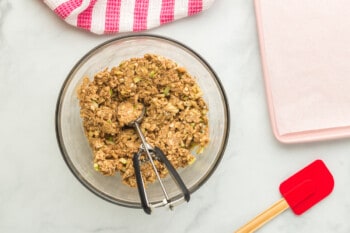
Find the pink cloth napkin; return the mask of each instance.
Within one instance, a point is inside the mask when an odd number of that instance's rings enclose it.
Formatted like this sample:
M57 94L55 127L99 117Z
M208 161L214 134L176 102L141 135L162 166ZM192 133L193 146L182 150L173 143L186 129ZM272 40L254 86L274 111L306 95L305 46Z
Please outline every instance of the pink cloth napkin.
M43 0L57 15L71 25L90 31L97 34L111 34L121 32L141 31L156 27L175 20L196 14L210 7L215 0Z

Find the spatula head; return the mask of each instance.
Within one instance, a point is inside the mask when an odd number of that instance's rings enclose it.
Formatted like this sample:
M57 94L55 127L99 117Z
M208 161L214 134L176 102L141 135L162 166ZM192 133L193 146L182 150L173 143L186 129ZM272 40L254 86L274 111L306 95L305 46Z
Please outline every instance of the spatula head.
M322 160L316 160L283 182L281 184L279 189L282 195L285 199L295 214L299 215L303 213L309 209L323 199L332 192L334 185L334 180L332 175Z

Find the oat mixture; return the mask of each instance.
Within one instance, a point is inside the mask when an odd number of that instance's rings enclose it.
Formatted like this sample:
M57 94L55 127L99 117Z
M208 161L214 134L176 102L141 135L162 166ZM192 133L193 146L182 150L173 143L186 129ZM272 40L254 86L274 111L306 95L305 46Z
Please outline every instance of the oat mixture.
M127 126L128 122L137 117L142 109L142 103L147 109L140 125L148 143L161 149L175 168L184 167L194 162L195 158L191 153L192 149L196 148L196 153L200 154L209 142L209 134L207 113L208 109L202 97L202 92L192 76L183 67L179 67L175 62L158 55L147 54L140 58L132 58L109 70L105 69L95 75L92 82L86 76L78 90L78 97L81 109L80 114L82 118L84 130L94 154L94 169L105 175L113 175L117 172L120 172L123 182L132 187L136 186L132 157L139 149L141 142L135 130ZM154 182L156 177L149 162L141 164L142 175L146 183ZM161 177L165 177L168 171L163 164L155 160L156 167Z

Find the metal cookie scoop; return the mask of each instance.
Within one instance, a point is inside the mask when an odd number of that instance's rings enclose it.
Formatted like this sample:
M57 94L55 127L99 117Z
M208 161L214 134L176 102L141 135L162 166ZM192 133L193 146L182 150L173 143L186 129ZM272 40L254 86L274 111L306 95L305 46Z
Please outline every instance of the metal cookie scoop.
M138 190L143 210L148 214L151 214L151 208L154 207L168 206L171 210L176 203L170 199L168 194L157 170L154 161L155 159L163 163L166 167L172 178L178 187L181 191L183 195L183 199L188 202L190 199L190 193L183 181L175 169L165 155L161 149L157 147L152 147L146 140L140 128L140 124L147 108L141 103L142 109L136 107L130 103L126 103L126 105L118 107L118 116L124 115L126 117L121 119L127 126L132 127L136 130L141 140L141 144L140 148L138 152L134 154L133 158L133 162ZM146 153L148 161L150 162L153 169L160 184L163 193L165 198L161 203L151 204L148 199L145 187L144 180L143 182L140 166L140 156L145 153ZM125 118L131 119L129 122L125 122ZM127 104L131 104L131 109L127 107ZM136 116L135 113L141 112L140 115Z

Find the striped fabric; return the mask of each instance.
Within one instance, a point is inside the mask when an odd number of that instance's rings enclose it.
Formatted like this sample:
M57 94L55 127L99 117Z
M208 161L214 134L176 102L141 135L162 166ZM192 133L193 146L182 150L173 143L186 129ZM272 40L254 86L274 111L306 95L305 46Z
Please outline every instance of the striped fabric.
M90 31L97 34L111 34L121 32L142 31L162 25L184 17L191 16L209 8L212 4L214 0L43 0L57 15L71 25Z

